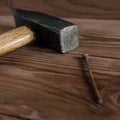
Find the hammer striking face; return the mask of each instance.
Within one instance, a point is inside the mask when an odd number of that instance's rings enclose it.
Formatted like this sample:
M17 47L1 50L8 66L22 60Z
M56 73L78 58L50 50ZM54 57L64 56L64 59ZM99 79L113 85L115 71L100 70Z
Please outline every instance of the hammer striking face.
M78 29L76 25L74 24L61 19L38 12L29 11L17 9L14 9L13 11L17 27L18 26L26 26L32 30L35 34L35 35L40 42L57 51L61 53L67 53L73 50L79 46L79 40Z

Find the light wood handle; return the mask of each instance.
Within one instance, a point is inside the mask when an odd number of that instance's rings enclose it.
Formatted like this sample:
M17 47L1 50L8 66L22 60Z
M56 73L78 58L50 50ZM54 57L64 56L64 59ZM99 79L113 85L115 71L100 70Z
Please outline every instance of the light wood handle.
M0 56L4 54L8 53L16 49L21 47L34 40L35 38L33 33L28 27L22 26L23 27L16 28L6 32L2 34L0 34Z

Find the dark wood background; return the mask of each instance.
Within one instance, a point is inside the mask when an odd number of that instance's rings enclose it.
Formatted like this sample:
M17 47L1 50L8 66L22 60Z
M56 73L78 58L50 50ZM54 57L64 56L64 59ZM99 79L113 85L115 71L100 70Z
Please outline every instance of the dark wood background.
M21 48L11 53L4 56L0 57L0 120L31 120L35 119L40 120L102 120L120 120L120 19L120 0L103 0L105 1L97 0L44 0L0 0L0 31L1 33L15 26L10 8L21 8L48 13L52 15L58 16L62 18L72 22L78 25L79 29L80 37L80 45L78 49L68 54L59 54L49 49L43 47L39 47L32 44ZM93 96L94 95L90 88L90 86L86 77L86 72L83 67L83 63L81 59L81 54L86 53L90 54L89 60L91 68L94 74L94 76L104 101L104 105L99 105L95 103Z

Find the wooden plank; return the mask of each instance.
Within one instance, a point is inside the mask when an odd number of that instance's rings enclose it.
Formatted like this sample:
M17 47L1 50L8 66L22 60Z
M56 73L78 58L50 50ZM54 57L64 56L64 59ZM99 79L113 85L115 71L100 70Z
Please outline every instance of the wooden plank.
M103 53L101 58L99 54L92 54L89 59L90 61L90 65L92 69L98 86L104 101L104 106L97 105L95 102L93 97L94 95L90 88L90 86L86 77L86 73L82 65L81 56L81 49L86 48L83 46L89 47L85 44L81 44L81 48L69 54L59 54L49 49L38 46L38 48L35 44L31 44L31 45L24 47L0 58L0 97L2 101L11 105L16 105L19 109L19 106L25 106L33 110L33 111L37 111L37 115L38 119L48 120L59 119L67 120L67 119L71 120L76 119L76 120L83 119L87 119L89 118L99 120L103 119L104 120L111 119L119 120L119 93L120 89L119 87L120 81L119 83L120 73L120 62L119 57L105 57ZM12 112L10 111L6 111L1 108L1 112L5 114L7 112ZM22 112L18 113L24 118ZM95 42L99 41L99 39L95 39L94 43ZM102 40L99 44L103 44ZM107 50L105 55L107 56ZM14 112L17 109L13 109ZM15 115L13 111L12 115ZM104 46L105 51L106 46ZM95 53L95 48L93 52ZM81 41L86 42L87 41Z
M5 115L1 115L0 113L0 120L24 120L22 119L13 117Z
M2 6L8 6L8 7L12 5L13 4L13 0L0 0L0 6L4 7Z
M9 15L0 15L0 25L5 26L9 26L12 27L10 26L15 27L15 24L13 16Z
M54 0L36 0L34 3L34 0L29 0L29 3L28 0L14 0L14 6L19 8L30 9L37 11L39 11L47 13L54 15L63 17L80 18L100 18L109 19L107 18L114 19L120 19L120 6L119 8L120 1L118 0L105 0L101 2L101 0L68 0L62 0L58 1Z
M120 19L120 6L119 8L120 1L118 0L105 0L101 2L101 0L85 0L87 1L81 0L63 0L59 1L53 0L36 0L36 2L33 0L29 0L29 3L28 0L1 0L0 2L0 6L5 7L5 6L11 8L20 8L27 9L44 12L47 13L57 16L63 17L80 18L92 18L109 19Z
M54 0L39 0L33 1L35 0L29 0L29 3L28 0L1 0L0 2L0 6L6 6L12 8L20 8L32 10L39 11L51 14L57 16L63 17L80 18L89 18L112 19L120 19L120 6L119 8L120 1L118 0L105 0L101 2L101 0L82 0L62 0L58 1Z
M4 15L12 15L11 10L7 7L2 7L4 6L0 7L0 16L2 15L6 16Z

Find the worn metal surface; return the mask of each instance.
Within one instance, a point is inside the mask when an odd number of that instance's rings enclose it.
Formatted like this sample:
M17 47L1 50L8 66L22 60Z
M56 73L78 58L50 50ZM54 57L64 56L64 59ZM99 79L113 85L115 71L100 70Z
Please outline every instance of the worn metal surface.
M67 53L73 50L78 47L79 43L78 30L77 26L74 24L61 19L38 12L29 11L17 9L14 9L13 12L15 17L16 25L19 26L25 25L29 27L35 32L38 39L40 43L44 43L44 45L46 45L51 48L52 48L57 51L63 53Z

